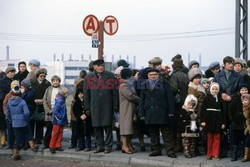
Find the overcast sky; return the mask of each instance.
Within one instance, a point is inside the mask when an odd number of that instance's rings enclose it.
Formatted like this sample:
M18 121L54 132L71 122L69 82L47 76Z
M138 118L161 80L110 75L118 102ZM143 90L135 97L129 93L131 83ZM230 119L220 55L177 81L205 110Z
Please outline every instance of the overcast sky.
M84 35L82 28L82 22L85 16L92 14L96 16L99 20L103 20L107 15L112 15L116 17L119 23L119 30L115 35L111 36L105 35L104 54L107 55L107 61L111 61L111 55L115 55L115 61L120 55L125 59L128 54L130 62L133 62L133 56L136 56L136 63L137 67L146 66L149 59L153 57L158 56L163 59L163 64L170 64L171 58L178 53L182 54L185 63L187 63L187 56L190 52L191 59L199 60L199 54L202 54L202 65L207 65L216 60L221 62L224 56L230 55L234 57L234 42L235 12L235 0L38 0L0 0L0 60L5 59L6 55L6 46L10 46L10 58L15 59L19 58L28 60L32 58L40 59L43 63L53 60L53 55L55 52L57 59L61 59L61 54L64 54L65 59L69 59L69 54L72 54L73 59L81 59L81 54L84 54L84 58L88 59L90 53L93 59L97 59L97 49L91 48L91 37Z

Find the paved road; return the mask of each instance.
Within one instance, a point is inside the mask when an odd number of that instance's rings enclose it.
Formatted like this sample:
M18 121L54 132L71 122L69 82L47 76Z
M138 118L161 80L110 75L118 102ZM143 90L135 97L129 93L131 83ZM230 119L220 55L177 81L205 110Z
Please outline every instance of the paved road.
M101 167L99 166L106 167L124 167L129 165L124 165L111 163L103 162L90 162L77 160L53 159L47 159L49 158L44 159L36 158L29 156L22 156L22 160L18 161L13 161L11 157L6 155L1 155L0 158L0 167Z

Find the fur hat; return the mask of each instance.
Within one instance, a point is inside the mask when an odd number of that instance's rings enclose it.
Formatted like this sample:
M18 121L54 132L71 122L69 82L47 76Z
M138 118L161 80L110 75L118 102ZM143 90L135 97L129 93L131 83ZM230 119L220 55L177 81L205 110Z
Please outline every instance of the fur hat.
M8 72L14 71L15 73L16 69L13 67L7 67L5 71L6 74L10 73Z
M217 67L220 68L220 63L216 61L217 62L212 62L209 66L208 68L209 70L213 69Z
M132 75L132 70L130 68L126 68L126 67L122 69L120 73L122 79L127 79L131 77Z
M185 106L187 107L188 103L192 102L190 101L194 102L195 106L194 104L194 108L196 108L198 101L196 97L194 95L190 94L188 95L187 96L185 100L184 105Z
M118 61L117 64L118 67L122 66L125 67L129 67L130 64L126 63L128 62L123 59L122 59Z
M210 85L210 94L213 87L217 87L219 92L220 88L220 87L218 83L216 82L212 82Z
M163 64L162 63L162 59L159 57L155 57L147 62L150 64L157 65Z
M157 72L157 73L161 72L157 69L152 67L149 67L146 71L146 75L148 75L148 73L153 72Z
M190 70L193 65L198 65L199 67L199 63L195 60L191 60L193 61L189 62L189 68Z
M33 59L29 61L29 65L32 64L38 67L40 66L40 61L36 59Z
M183 60L181 58L178 58L174 59L172 67L174 68L172 69L183 69Z
M175 59L182 59L182 56L179 54L178 54L171 59L172 63Z
M243 68L246 64L246 61L240 58L235 58L234 61L233 65L240 64Z
M121 74L122 69L124 69L124 67L123 66L119 66L118 69L117 67L114 73L114 74L119 75Z
M23 86L28 89L31 87L31 83L30 79L26 78L23 80L22 79L21 86Z
M103 65L104 64L104 60L102 59L98 59L94 61L93 64L94 65Z
M249 102L250 100L250 94L244 94L241 96L241 100L242 102L244 98L248 98Z
M189 80L192 81L192 80L195 76L200 75L202 76L202 71L198 68L193 68L189 70L188 75Z
M47 70L45 68L41 68L37 70L36 73L36 77L37 79L40 74L44 74L47 75Z

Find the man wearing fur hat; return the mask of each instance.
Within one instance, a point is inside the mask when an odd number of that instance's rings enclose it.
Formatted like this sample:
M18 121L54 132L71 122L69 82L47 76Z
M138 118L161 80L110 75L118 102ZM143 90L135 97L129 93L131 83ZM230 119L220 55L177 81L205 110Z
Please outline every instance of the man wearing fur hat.
M118 109L119 100L118 91L115 86L115 78L114 74L104 70L104 60L97 60L93 62L94 72L91 72L86 76L84 84L84 92L85 98L84 102L86 111L86 115L87 114L91 115L92 120L92 124L94 128L95 142L97 146L95 153L104 152L106 154L111 152L113 143L112 130L112 120L113 110L117 111ZM104 130L106 134L106 138L104 141ZM111 84L109 88L107 86Z
M244 68L246 64L245 60L244 60L240 58L235 58L234 61L233 65L234 67L234 71L238 73L243 76L245 73Z
M188 90L188 86L189 80L187 74L183 72L183 67L184 67L182 59L179 58L174 60L172 65L173 71L173 72L170 77L169 82L173 93L176 98L175 105L176 114L177 118L177 123L179 119L179 113L187 95ZM182 147L181 135L180 130L178 127L176 133L176 138L175 142L176 144L175 148L176 152L177 152L181 151Z
M36 59L33 59L29 61L30 72L29 73L27 76L28 79L32 79L30 80L32 81L36 80L36 73L37 71L40 67L40 61Z
M175 114L174 104L174 100L172 92L170 86L166 81L159 77L159 70L151 67L146 70L147 72L148 80L145 81L141 90L139 101L139 116L141 119L145 119L145 124L148 125L151 139L152 151L148 156L157 156L161 155L160 134L160 130L161 132L164 143L164 147L169 158L176 158L174 147L174 140L173 131L171 127L173 118Z
M40 69L36 71L36 78L35 80L31 80L31 87L34 89L35 93L35 99L36 107L35 111L31 117L32 117L32 123L31 121L32 127L32 132L36 133L35 134L35 140L38 144L42 144L43 136L43 130L44 120L45 114L43 104L43 97L47 88L51 85L49 81L46 79L47 71L45 68L40 68ZM34 129L35 128L37 129Z

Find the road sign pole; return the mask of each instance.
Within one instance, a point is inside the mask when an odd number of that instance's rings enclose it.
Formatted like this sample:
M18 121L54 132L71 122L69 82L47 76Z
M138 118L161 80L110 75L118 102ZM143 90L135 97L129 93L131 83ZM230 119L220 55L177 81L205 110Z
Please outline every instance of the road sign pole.
M99 40L98 55L98 59L103 59L103 55L104 43L104 26L103 21L100 20L99 23L99 28L98 32Z

